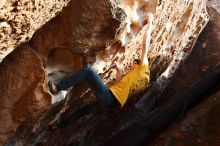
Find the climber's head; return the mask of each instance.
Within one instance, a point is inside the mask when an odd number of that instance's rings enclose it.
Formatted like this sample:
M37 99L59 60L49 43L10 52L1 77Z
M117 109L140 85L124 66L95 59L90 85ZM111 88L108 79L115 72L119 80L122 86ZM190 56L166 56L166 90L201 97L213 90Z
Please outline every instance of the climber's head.
M131 69L135 69L137 66L138 68L138 66L141 62L141 60L139 59L135 59L133 62L133 66L132 64Z

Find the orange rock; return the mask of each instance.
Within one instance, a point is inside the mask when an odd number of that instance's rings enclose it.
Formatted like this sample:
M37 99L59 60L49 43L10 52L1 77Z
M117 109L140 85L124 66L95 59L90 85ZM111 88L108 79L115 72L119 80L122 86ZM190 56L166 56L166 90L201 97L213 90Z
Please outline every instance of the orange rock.
M11 54L1 63L0 68L0 95L1 93L0 99L1 103L0 110L0 118L1 116L0 125L0 145L3 145L6 141L6 139L13 135L19 125L23 122L27 122L27 128L32 128L35 123L49 107L51 102L51 97L49 93L48 95L47 88L47 78L44 70L42 61L31 49L27 47L23 48L17 49Z

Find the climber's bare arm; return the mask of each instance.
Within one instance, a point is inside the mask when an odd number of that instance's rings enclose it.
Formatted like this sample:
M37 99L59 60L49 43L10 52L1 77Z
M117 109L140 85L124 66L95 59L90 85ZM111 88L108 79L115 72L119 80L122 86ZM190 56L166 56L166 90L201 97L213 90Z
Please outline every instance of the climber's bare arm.
M122 73L119 71L117 71L116 78L115 77L115 82L119 82L122 78Z
M116 71L116 75L115 82L119 82L122 78L123 75L117 64L115 64L115 68L117 72Z
M153 15L151 14L149 14L147 18L146 32L145 30L142 43L142 48L141 61L144 63L148 64L148 60L147 53L149 48L151 36L152 27Z

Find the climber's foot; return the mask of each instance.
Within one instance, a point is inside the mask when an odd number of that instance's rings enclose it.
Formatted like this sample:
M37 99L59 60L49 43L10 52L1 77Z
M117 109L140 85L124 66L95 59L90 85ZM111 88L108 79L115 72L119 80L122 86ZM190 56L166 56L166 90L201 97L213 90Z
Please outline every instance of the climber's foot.
M58 94L60 90L59 86L54 83L55 82L49 81L48 83L49 89L52 94Z

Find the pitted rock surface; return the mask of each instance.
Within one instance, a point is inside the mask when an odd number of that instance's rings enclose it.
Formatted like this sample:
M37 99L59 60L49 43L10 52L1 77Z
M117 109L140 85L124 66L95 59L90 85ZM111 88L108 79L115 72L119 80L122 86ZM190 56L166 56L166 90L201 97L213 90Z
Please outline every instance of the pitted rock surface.
M26 123L26 127L28 127L31 132L35 123L49 107L51 103L51 97L48 92L46 86L46 80L47 78L43 67L43 63L39 56L34 53L31 49L27 47L23 47L18 49L11 54L5 58L3 62L1 62L0 71L0 80L1 78L0 87L0 95L1 93L0 100L0 118L1 116L0 125L0 146L6 143L7 139L13 135L20 124Z
M49 105L47 93L35 94L45 86L45 72L48 74L62 71L65 73L74 73L82 67L82 62L88 59L101 76L104 81L109 84L115 78L116 70L111 67L115 62L120 64L120 68L124 73L128 71L130 66L134 59L139 58L141 53L141 46L143 35L146 30L146 15L151 12L154 17L151 29L153 31L147 36L151 38L147 43L149 62L151 71L152 81L157 82L161 91L168 85L180 64L184 61L191 52L195 43L201 32L209 20L209 16L206 11L206 1L180 0L161 1L153 0L149 1L139 0L99 0L97 1L85 0L80 1L74 0L69 1L62 1L59 8L60 1L57 2L57 7L53 7L54 3L40 1L39 7L42 5L56 8L49 13L47 8L43 9L42 13L37 11L34 7L37 2L33 3L25 3L37 13L26 13L34 16L34 20L21 16L18 21L27 20L28 23L21 23L22 29L12 30L10 25L14 26L14 21L11 24L4 20L13 20L6 13L1 13L11 19L0 19L0 24L2 32L8 34L12 32L18 32L18 34L10 36L4 35L2 46L2 53L4 57L22 42L27 42L33 34L33 36L29 43L33 50L27 48L23 49L19 48L13 52L13 57L3 60L0 67L5 68L9 65L8 72L16 73L21 76L16 76L21 82L27 86L28 92L24 91L24 88L19 88L19 94L17 89L20 85L13 84L15 79L6 79L8 73L2 70L2 85L8 89L1 92L12 95L9 102L7 97L3 97L3 103L13 103L5 108L2 114L7 118L3 122L9 121L3 132L6 133L3 137L3 143L9 137L14 134L19 124L25 120L31 128L34 124L39 128L35 135L30 135L27 131L23 137L19 137L19 132L15 134L9 142L19 142L23 145L27 144L31 145L35 144L48 145L97 145L103 142L105 139L113 130L125 125L133 118L134 106L128 106L122 110L117 109L111 113L107 112L103 112L98 115L85 117L65 129L60 129L53 133L45 133L45 129L51 120L56 117L56 112L68 106L74 111L77 107L77 103L73 104L66 99L63 101L70 105L63 105L62 102L54 105L55 109L51 109L52 112L46 112L40 120L36 121L47 107L37 102L35 108L39 109L37 113L27 115L26 113L32 113L28 107L32 105L28 102L40 98L45 101L45 105ZM8 14L19 14L26 8L19 8L26 1L11 3L12 6L6 8L7 1L1 1L0 6L3 10L7 10ZM90 93L81 94L77 96L88 103L92 103L95 99ZM33 57L27 58L19 53L19 49L23 52L32 52ZM85 86L84 84L75 92L84 91ZM34 24L39 21L39 25L31 29ZM67 5L60 14L56 14L67 4ZM10 65L11 63L16 66L15 71ZM21 64L19 60L13 61L17 57L21 59ZM43 26L51 17L55 17ZM39 60L35 62L36 56L36 52ZM25 72L18 73L20 68ZM30 69L26 75L26 67ZM207 48L204 43L202 49ZM79 105L85 104L84 102L80 102ZM18 99L18 95L24 97ZM135 101L130 100L133 105ZM12 112L11 109L18 109Z
M5 56L6 56L23 42L27 42L32 37L33 33L48 21L52 18L56 16L56 14L62 10L62 8L68 4L69 0L62 0L56 1L58 0L46 1L38 0L32 1L24 0L20 1L16 0L1 0L0 5L0 59L0 63Z

